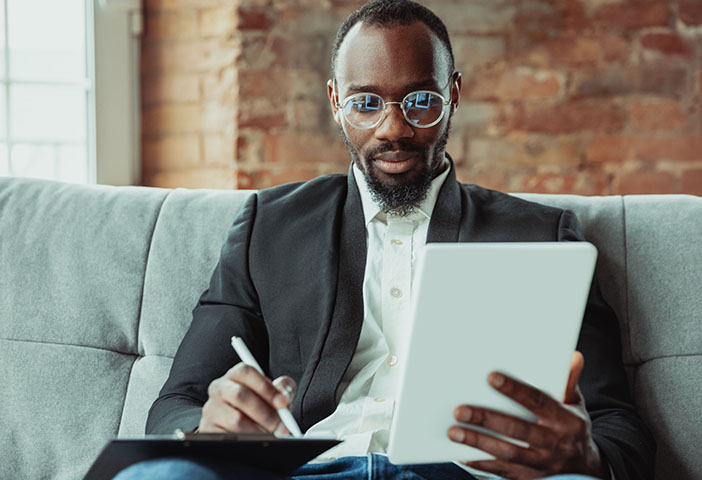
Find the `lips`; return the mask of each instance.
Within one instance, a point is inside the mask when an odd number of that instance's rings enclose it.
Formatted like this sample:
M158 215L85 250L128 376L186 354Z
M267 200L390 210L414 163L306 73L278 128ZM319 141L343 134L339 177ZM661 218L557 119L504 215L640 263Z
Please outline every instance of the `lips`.
M377 154L372 157L375 165L379 170L387 174L397 174L404 173L411 170L418 158L418 154L415 152L399 151L387 151L382 153Z

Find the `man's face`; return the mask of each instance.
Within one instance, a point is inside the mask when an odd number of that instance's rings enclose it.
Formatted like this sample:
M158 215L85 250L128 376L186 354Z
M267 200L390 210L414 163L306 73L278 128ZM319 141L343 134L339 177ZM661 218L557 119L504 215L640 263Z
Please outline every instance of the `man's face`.
M335 118L340 127L342 137L355 163L364 174L374 198L385 212L404 215L414 210L426 196L432 179L447 167L444 151L449 132L450 118L458 103L461 80L460 75L450 76L446 50L435 35L421 21L406 26L388 27L365 27L359 23L350 30L341 46L337 59L335 82L329 81L328 92ZM361 130L349 125L336 105L353 93L374 93L382 97L385 102L400 102L407 94L419 90L434 91L451 100L440 122L429 128L412 127L405 119L399 105L387 105L385 116L381 123L372 129Z

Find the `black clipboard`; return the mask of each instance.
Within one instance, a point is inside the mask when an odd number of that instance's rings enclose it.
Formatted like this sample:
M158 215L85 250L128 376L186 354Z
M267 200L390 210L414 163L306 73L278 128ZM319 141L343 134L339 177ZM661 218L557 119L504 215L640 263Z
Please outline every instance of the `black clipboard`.
M109 442L95 461L83 480L103 480L110 479L123 469L133 464L151 459L171 457L198 459L221 459L274 472L288 472L300 466L341 442L340 440L327 438L308 438L276 437L272 434L260 433L237 434L231 433L200 433L196 434L177 432L173 435L156 435L137 438L122 438L114 439Z

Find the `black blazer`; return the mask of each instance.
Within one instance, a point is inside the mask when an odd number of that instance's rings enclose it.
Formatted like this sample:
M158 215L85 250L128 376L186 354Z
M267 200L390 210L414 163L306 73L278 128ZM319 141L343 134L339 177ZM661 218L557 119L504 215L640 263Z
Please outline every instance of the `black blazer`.
M290 184L260 191L249 198L229 232L210 283L193 312L193 321L175 356L170 375L149 413L146 433L171 433L177 428L189 431L197 427L210 381L221 376L239 360L229 344L231 335L241 335L270 378L288 374L297 382L298 390L291 409L303 431L332 413L336 407L336 390L353 356L361 330L363 314L362 285L366 259L365 228L360 196L352 174L324 176L304 183ZM621 359L617 319L593 281L578 345L586 360L580 383L593 424L593 437L614 470L617 480L652 478L655 445L651 435L633 408ZM544 241L573 241L584 240L574 213L529 202L495 191L456 182L453 166L438 196L428 231L427 242Z

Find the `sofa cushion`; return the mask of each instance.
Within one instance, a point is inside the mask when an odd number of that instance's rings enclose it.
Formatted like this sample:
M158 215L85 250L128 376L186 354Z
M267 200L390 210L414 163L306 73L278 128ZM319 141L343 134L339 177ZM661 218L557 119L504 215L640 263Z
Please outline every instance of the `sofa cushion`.
M3 233L0 245L0 304L12 321L0 321L0 338L107 348L119 352L136 352L136 320L139 316L148 249L154 225L167 190L130 187L118 189L95 186L70 185L56 182L24 179L0 179L0 229Z
M3 383L0 406L0 479L80 479L107 441L117 433L124 402L125 391L135 357L101 348L54 343L0 339L0 377Z
M627 268L628 317L627 322L630 329L631 345L635 361L642 362L673 355L702 355L702 224L702 198L684 195L643 195L625 197Z
M207 287L228 231L245 199L250 195L251 191L218 191L177 189L171 192L164 202L153 234L146 274L139 332L139 353L143 355L159 355L173 357L177 348L191 321L191 313L199 297Z

